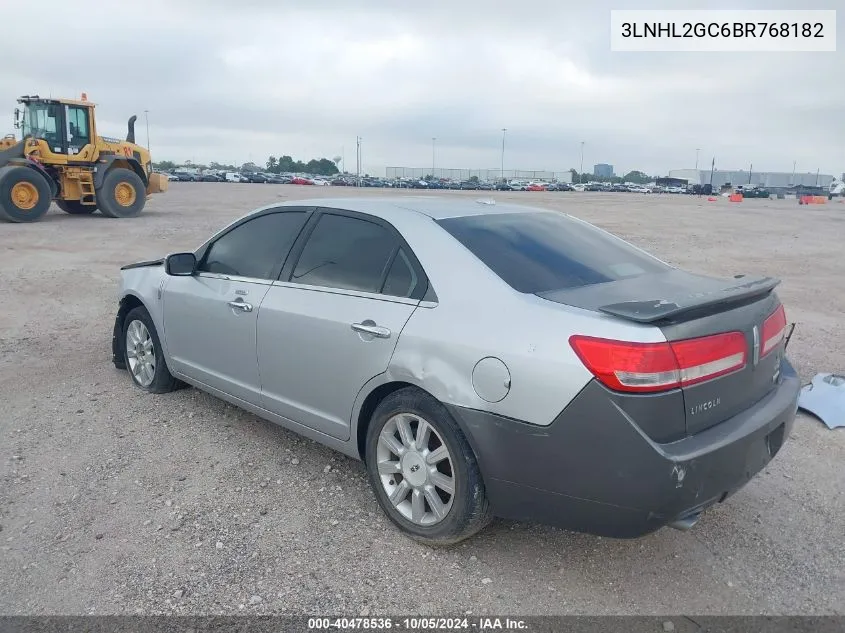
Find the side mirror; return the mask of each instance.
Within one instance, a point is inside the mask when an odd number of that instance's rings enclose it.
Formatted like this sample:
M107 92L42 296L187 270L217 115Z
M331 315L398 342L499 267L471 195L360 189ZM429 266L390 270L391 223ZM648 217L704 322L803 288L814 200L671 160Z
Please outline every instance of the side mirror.
M169 255L165 260L165 271L168 275L175 276L189 276L193 275L196 269L197 261L193 253L188 252L186 253L178 253Z
M14 113L14 129L18 129L22 127L22 123L20 120L21 111L19 108L15 108Z

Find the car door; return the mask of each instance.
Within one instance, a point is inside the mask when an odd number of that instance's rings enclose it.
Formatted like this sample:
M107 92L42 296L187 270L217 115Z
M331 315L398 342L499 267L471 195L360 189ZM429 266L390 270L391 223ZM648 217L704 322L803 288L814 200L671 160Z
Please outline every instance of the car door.
M167 278L163 293L163 312L165 343L175 372L260 407L260 384L256 353L256 325L259 307L272 282L277 276L297 237L307 221L310 210L296 208L264 212L241 221L215 238L198 252L197 272L193 276Z
M277 282L273 283L263 301L258 316L258 356L262 385L263 408L339 439L349 439L351 413L356 396L367 381L386 370L401 332L426 290L428 282L410 250L393 227L371 216L346 212L324 211L314 217Z

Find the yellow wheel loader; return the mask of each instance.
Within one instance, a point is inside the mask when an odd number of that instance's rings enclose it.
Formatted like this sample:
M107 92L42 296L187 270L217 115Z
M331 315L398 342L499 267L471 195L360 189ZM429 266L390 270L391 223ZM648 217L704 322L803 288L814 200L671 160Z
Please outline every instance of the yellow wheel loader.
M81 100L49 99L36 96L24 96L17 100L23 106L15 109L15 127L21 130L22 141L10 136L0 139L0 219L12 222L31 222L39 219L47 212L53 199L59 208L70 214L89 214L99 209L102 214L114 218L134 217L142 211L149 195L167 190L167 177L153 172L149 150L135 143L134 116L129 119L126 141L98 136L93 103L83 94Z

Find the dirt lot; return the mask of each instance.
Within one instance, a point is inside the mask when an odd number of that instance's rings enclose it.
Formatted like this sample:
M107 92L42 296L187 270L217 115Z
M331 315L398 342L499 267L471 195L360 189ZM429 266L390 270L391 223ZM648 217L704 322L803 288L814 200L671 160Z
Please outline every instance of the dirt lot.
M175 183L134 221L71 216L54 209L41 222L28 225L0 224L0 532L0 614L333 612L343 614L414 613L698 613L845 614L845 430L829 431L816 420L801 415L785 448L765 471L686 534L668 529L635 541L609 540L532 525L499 521L469 542L443 551L417 545L399 534L380 513L360 464L190 388L164 396L145 395L110 363L110 342L120 265L197 246L209 233L258 205L310 195L349 195L355 191L292 186ZM789 350L805 382L819 371L845 371L845 278L842 271L845 204L799 207L794 200L749 201L739 204L688 197L629 194L509 193L495 196L557 208L594 222L685 268L718 275L768 273L784 280L779 292L798 327Z

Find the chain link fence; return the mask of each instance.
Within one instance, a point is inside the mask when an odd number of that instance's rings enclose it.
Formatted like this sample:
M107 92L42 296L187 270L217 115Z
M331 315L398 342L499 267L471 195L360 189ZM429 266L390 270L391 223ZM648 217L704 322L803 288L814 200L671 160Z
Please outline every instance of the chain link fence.
M474 177L483 182L492 182L501 181L504 173L504 178L509 181L516 180L524 180L550 182L562 182L569 183L573 179L570 171L557 172L542 170L505 170L503 173L501 169L464 169L393 167L386 167L386 179L421 179L431 176L439 180L462 181L470 180Z

